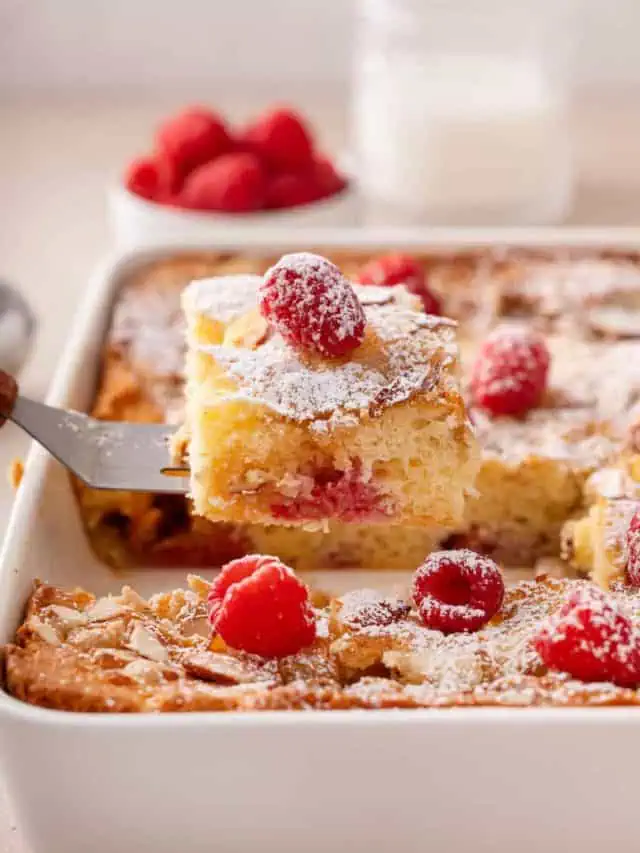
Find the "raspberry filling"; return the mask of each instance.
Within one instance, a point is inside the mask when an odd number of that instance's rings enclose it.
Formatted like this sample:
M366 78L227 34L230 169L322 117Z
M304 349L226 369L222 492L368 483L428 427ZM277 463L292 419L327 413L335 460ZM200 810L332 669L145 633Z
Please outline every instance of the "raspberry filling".
M281 658L294 654L314 642L316 635L315 617L309 601L309 591L292 570L275 557L263 555L250 555L228 563L214 580L210 588L208 598L208 615L212 628L230 647L267 658Z
M604 593L594 586L586 586L572 592L558 611L548 619L532 642L544 664L550 669L564 672L577 679L587 682L611 682L622 687L637 686L640 682L640 640L631 620L613 597Z
M626 568L626 578L628 583L635 587L640 587L640 512L636 512L631 520L626 536L627 561Z
M429 628L447 633L476 631L486 623L500 610L504 597L504 584L499 567L492 560L465 549L458 550L433 552L414 574L412 589L412 597L423 623Z
M285 520L320 520L326 518L337 518L350 522L383 520L393 514L388 498L380 493L372 483L363 481L359 465L355 464L351 469L344 471L328 468L317 471L313 477L313 484L306 494L272 504L270 509L274 518Z
M540 403L546 387L550 358L546 344L540 336L526 329L508 328L497 328L484 342L472 368L471 381L471 394L473 405L495 416L522 416Z

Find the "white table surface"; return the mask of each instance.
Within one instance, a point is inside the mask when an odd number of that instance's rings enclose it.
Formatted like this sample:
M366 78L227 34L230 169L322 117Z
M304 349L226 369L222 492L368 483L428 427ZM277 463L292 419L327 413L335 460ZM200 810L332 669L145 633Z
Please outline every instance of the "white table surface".
M40 398L45 392L64 343L75 307L94 262L110 248L104 208L104 186L134 152L145 152L155 120L175 104L155 103L90 102L86 101L0 103L0 274L15 282L30 300L40 319L37 346L21 380L24 392ZM640 99L632 95L603 99L575 111L574 122L578 163L581 174L572 224L640 225L640 172L637 168L637 153L640 147ZM27 441L9 424L0 436L0 540L11 508L12 493L3 475L11 459L24 453ZM0 853L28 853L0 785ZM343 123L338 110L319 105L309 113L321 123L327 143L341 144Z

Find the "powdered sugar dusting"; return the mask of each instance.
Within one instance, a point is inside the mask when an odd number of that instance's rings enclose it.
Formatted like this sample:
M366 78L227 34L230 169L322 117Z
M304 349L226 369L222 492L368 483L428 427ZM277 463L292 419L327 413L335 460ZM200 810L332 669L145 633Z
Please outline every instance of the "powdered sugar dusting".
M614 301L629 307L638 301L640 290L640 271L637 265L625 259L602 259L593 257L567 261L554 260L528 264L506 287L505 295L509 298L519 300L525 306L543 316L552 317L564 317L578 321L583 318L584 311Z
M202 346L201 351L210 353L236 382L236 389L228 396L253 400L288 418L299 421L331 418L332 426L349 425L354 413L365 412L373 407L385 408L407 399L417 392L441 394L454 388L451 372L456 356L452 327L445 321L406 311L397 311L388 306L373 305L366 308L367 321L374 335L378 336L382 345L373 340L368 347L362 346L347 363L328 363L324 361L310 361L276 335L255 351L219 346Z
M133 288L125 290L114 311L110 339L114 346L126 348L130 359L144 370L155 373L158 377L181 377L183 370L185 345L184 341L185 323L180 302L179 290L158 291L151 288L142 289Z
M191 305L195 312L224 323L231 322L255 307L259 288L263 280L261 276L255 275L228 275L196 280L185 289L185 302Z

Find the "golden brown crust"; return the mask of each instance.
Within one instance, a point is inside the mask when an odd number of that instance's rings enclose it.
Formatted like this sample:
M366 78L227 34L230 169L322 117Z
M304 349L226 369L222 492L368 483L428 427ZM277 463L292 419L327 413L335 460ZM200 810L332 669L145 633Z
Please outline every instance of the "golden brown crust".
M544 577L520 583L508 591L501 613L478 633L445 635L425 628L404 603L366 590L356 591L318 611L318 639L313 647L277 662L228 649L220 639L209 637L206 613L207 583L199 578L189 578L190 588L143 599L126 586L120 596L98 599L82 590L66 591L37 583L14 642L4 648L6 690L16 697L34 705L62 710L109 713L282 710L316 710L498 706L502 707L640 705L640 690L624 689L608 683L587 684L545 669L530 642L544 620L555 612L572 588L584 582ZM614 592L623 606L638 611L640 592L623 588Z

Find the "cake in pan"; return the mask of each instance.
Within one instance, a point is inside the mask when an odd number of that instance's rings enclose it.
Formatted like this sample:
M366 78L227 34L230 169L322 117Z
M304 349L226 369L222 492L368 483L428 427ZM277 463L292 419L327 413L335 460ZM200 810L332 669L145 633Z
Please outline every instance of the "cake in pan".
M270 552L297 568L363 567L411 569L439 543L473 547L509 565L530 565L541 556L559 554L562 529L588 502L585 486L593 472L612 464L633 438L639 384L633 367L640 352L640 268L636 256L611 253L506 251L486 250L449 255L419 254L411 257L342 251L328 254L365 299L375 303L380 290L406 284L414 311L419 298L425 309L456 320L462 357L463 383L481 452L479 472L461 520L442 517L439 524L381 524L368 519L330 519L312 529L242 521L214 521L195 514L190 503L181 497L97 492L78 486L81 509L91 539L100 556L116 566L131 562L190 566L215 566L243 553ZM195 281L185 300L193 315L193 334L214 347L222 345L226 333L230 351L259 331L237 317L278 255L182 254L142 266L123 282L108 330L93 413L101 419L184 422L185 319L181 303L186 286ZM548 375L541 396L525 413L498 415L475 405L470 386L473 369L488 336L507 325L541 336L549 353ZM211 280L223 281L230 276L243 276L216 294ZM224 319L212 318L211 299ZM381 310L374 303L364 310Z

